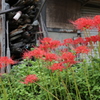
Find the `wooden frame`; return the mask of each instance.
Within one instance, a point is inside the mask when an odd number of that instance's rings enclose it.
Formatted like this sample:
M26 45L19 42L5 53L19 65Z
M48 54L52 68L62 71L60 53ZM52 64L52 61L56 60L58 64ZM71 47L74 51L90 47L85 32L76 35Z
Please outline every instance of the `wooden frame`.
M7 56L5 55L6 53L5 39L5 14L1 15L0 16L0 54L1 52L0 56ZM5 10L5 0L0 0L0 8L1 12L3 10ZM5 68L1 68L0 72L3 73L5 73Z

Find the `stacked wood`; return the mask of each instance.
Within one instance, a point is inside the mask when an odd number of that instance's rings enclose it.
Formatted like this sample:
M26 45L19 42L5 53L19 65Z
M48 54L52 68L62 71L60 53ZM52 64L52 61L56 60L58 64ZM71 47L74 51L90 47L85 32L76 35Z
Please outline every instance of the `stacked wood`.
M39 31L39 24L35 25L32 25L33 22L36 15L37 15L38 9L38 1L36 0L17 0L15 4L12 5L10 1L11 0L8 0L7 3L10 3L8 4L12 6L10 7L24 6L22 7L24 8L19 11L14 11L7 14L7 20L9 20L9 37L10 45L11 57L13 57L13 59L21 59L23 52L27 51L25 50L31 50L29 49L33 47L36 46L37 34L38 36L37 32ZM18 16L18 18L17 19L14 17ZM18 15L16 14L19 13Z

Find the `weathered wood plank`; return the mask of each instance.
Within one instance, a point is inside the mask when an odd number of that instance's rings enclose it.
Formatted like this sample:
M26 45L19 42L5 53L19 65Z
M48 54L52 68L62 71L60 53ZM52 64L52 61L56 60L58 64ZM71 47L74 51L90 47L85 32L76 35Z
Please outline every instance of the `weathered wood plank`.
M1 55L1 36L2 32L1 34L2 30L2 16L0 14L0 57ZM0 10L1 12L2 4L1 5L2 1L1 3L2 0L1 0L0 3Z
M72 29L73 27L69 24L69 20L73 20L79 17L80 11L81 3L75 0L48 0L47 4L46 17L46 21L47 27L54 28L61 28L65 29L64 28L68 29Z
M0 56L5 56L5 14L1 15L0 16L0 54L1 52ZM5 10L5 0L0 0L0 11L3 10ZM1 70L1 73L5 73L5 68L1 68L0 72Z

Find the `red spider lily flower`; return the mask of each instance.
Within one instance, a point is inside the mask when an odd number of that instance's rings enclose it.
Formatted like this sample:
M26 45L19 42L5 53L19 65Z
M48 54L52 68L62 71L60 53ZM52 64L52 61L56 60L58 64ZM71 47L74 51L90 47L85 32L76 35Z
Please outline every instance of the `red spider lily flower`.
M53 38L45 37L47 38L43 38L41 41L42 44L47 44L51 43L52 39Z
M10 58L6 57L0 57L0 61L1 63L10 64L15 64L16 62Z
M85 40L86 44L87 43L91 42L91 38L90 37L86 37Z
M93 45L92 40L94 42L95 41L93 37L92 36L90 37L86 37L85 40L84 44L88 44L89 43L93 48Z
M24 60L26 58L36 57L34 58L42 58L44 56L45 52L46 51L44 51L39 48L35 48L34 50L30 51L24 53L23 56Z
M98 36L97 35L95 36L90 36L91 42L92 40L95 44L98 40Z
M90 18L78 18L80 19L75 20L77 21L71 22L76 28L80 30L89 29L93 26L93 20Z
M50 47L50 43L53 41L52 38L51 38L45 37L47 38L43 38L41 41L41 43L39 47L40 48L43 50L48 51L48 50Z
M6 57L0 57L0 68L5 67L7 66L5 65L13 64L17 63L16 62L10 58Z
M100 30L100 15L96 15L93 19L94 23L94 25L98 30L99 32Z
M26 51L28 52L24 52L23 57L23 59L30 58L33 56L32 51Z
M97 41L99 41L100 43L100 36L98 34L97 36Z
M46 53L45 56L44 60L45 59L47 61L51 61L59 59L57 58L59 57L55 54L51 53Z
M88 45L89 43L92 49L94 48L91 38L91 37L86 37L85 40L85 45L87 43Z
M63 53L61 57L64 61L64 63L73 64L75 64L76 63L74 54L70 52L66 52L68 53Z
M78 37L78 38L74 40L74 44L81 44L79 43L84 44L85 40L81 37Z
M50 49L54 49L58 47L59 45L60 47L60 41L56 40L52 40L51 38L45 38L40 42L43 44L40 44L39 48L43 49L41 50L49 51Z
M50 44L50 49L54 49L60 46L61 45L60 41L56 40L53 40Z
M67 38L69 39L64 39L64 41L63 45L69 46L67 45L69 44L73 44L75 42L71 39L73 38Z
M0 68L5 67L5 65L0 62Z
M51 69L53 73L55 71L57 70L62 71L64 71L62 70L66 68L61 64L63 63L55 63L50 67L49 66L50 71Z
M44 45L45 44L40 44L39 47L40 49L46 51L44 52L48 52L50 49L50 44Z
M26 79L25 77L24 82L22 82L20 83L26 84L33 83L39 80L37 76L35 75L31 75L33 74L26 76Z
M76 53L86 53L87 54L90 50L90 48L89 50L87 46L80 46L75 49Z
M35 48L32 52L33 57L37 58L41 58L45 55L45 51L40 49L41 48Z

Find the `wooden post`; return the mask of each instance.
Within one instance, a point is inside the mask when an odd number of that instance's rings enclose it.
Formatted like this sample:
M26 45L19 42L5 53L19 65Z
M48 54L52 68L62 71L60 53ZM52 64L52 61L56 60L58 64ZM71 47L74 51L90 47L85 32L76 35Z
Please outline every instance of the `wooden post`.
M3 15L0 15L0 56L5 56L5 14L1 14ZM5 10L5 0L0 0L0 11ZM5 73L5 68L1 68L0 73Z

